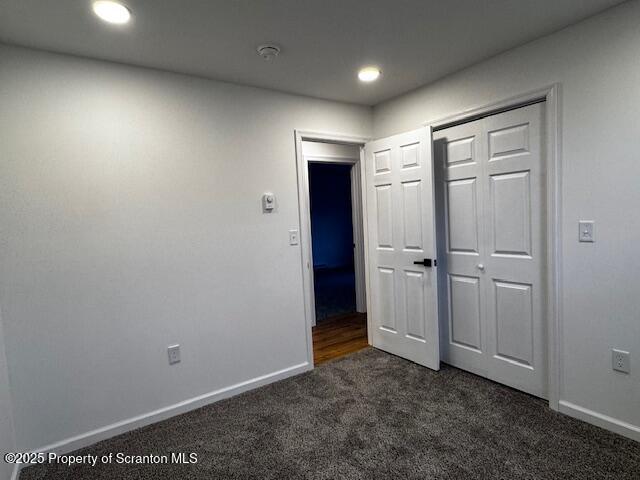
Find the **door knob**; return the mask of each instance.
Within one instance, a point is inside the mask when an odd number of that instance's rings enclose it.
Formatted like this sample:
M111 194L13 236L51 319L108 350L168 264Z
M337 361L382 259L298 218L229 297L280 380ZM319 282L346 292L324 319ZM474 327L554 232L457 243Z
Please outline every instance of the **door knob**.
M485 270L485 266L482 264L478 264L477 266L478 270L483 271Z

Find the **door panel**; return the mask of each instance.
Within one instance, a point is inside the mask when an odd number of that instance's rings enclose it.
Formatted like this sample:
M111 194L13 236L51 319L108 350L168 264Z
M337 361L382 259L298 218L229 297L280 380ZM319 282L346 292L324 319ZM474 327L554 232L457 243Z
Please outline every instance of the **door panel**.
M447 164L449 168L467 165L475 163L477 156L475 152L475 147L474 143L476 140L475 134L471 136L450 141L446 143L446 154L445 156ZM466 130L464 127L460 130Z
M531 256L531 206L530 175L529 171L521 172L494 175L490 176L490 196L492 200L491 212L493 243L492 254Z
M423 252L422 227L421 194L422 185L420 180L416 181L402 182L403 220L403 228L404 232L403 239L403 249Z
M499 281L494 281L494 287L496 303L495 317L497 329L496 356L506 360L519 363L526 366L533 366L533 348L534 341L533 334L533 327L532 304L531 285Z
M489 161L495 161L507 157L511 157L515 155L526 154L529 150L529 141L530 135L528 122L520 125L509 126L493 130L488 133L489 143Z
M373 346L437 370L439 366L438 320L437 313L437 282L435 268L413 264L426 258L435 259L434 210L431 146L431 140L426 128L371 142L365 146L365 172L367 187L366 201L367 205L370 285L372 310L370 316Z
M395 271L391 268L378 267L378 283L379 289L377 297L378 301L378 311L380 314L380 327L392 332L397 332L396 320L395 301L396 290L395 287Z
M481 344L480 287L479 278L456 275L450 275L449 289L450 293L449 307L450 315L450 333L451 343L466 348L471 348L481 353Z
M448 230L448 238L449 252L478 254L478 218L476 178L471 179L455 180L447 181L446 187L447 191L448 219L450 227Z
M411 168L420 166L420 156L419 154L420 142L401 146L402 164L402 168Z
M376 221L378 234L377 239L379 248L393 249L393 210L391 184L382 184L375 187L376 195L376 213L377 217Z
M391 153L389 149L385 149L378 152L374 152L374 159L375 173L376 175L390 172L391 168Z
M544 160L542 153L544 104L535 104L443 130L433 135L440 196L444 211L441 222L445 231L444 254L439 257L448 277L448 302L440 304L450 325L443 337L443 359L447 362L541 397L546 397L547 383L545 321L543 317L544 265L545 253L543 212Z

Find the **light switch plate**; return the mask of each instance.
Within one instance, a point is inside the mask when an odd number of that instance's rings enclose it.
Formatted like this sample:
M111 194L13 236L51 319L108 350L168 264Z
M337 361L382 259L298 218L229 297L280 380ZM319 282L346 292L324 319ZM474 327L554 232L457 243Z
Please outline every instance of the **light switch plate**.
M292 229L290 230L289 231L289 244L293 246L299 244L299 233L297 229Z
M586 242L590 243L594 242L594 221L579 221L579 242Z
M630 373L630 356L629 352L624 351L616 349L612 349L612 366L613 370L625 373Z
M172 345L168 347L168 354L169 364L172 365L180 362L181 361L180 354L180 345L175 344L177 345Z

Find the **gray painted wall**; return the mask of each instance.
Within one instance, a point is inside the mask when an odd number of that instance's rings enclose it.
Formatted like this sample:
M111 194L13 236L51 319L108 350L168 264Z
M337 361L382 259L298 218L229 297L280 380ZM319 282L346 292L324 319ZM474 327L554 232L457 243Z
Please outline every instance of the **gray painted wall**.
M18 448L37 448L307 361L300 250L288 244L288 229L299 226L294 128L371 136L371 110L366 108L294 96L162 72L8 47L0 47L0 224L3 230L0 245L0 301L2 305ZM267 191L275 192L279 209L271 215L261 213L261 195ZM167 361L167 345L182 344L182 363L170 368Z
M611 347L631 351L632 365L640 363L640 299L638 285L640 262L635 243L640 236L640 163L639 159L640 89L640 2L634 0L567 29L467 69L433 84L374 108L374 129L376 138L416 128L424 122L507 98L557 82L561 83L563 241L562 245L563 267L563 360L562 400L608 417L610 421L640 426L640 368L632 368L629 376L611 370ZM578 219L595 220L595 244L578 244Z

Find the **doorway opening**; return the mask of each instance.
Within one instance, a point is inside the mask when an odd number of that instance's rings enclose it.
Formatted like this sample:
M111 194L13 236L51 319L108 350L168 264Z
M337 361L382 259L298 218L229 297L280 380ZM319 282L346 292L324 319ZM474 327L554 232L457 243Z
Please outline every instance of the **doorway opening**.
M314 282L314 296L316 316L316 326L336 318L356 314L356 302L353 223L351 192L351 173L352 165L339 163L308 162L309 184L313 270Z
M298 165L304 174L301 209L303 236L303 266L306 260L306 277L310 282L307 294L311 312L313 361L315 365L358 351L368 345L367 332L362 201L360 166L360 146L356 144L334 143L317 139L302 139L299 143L302 155L302 165Z

